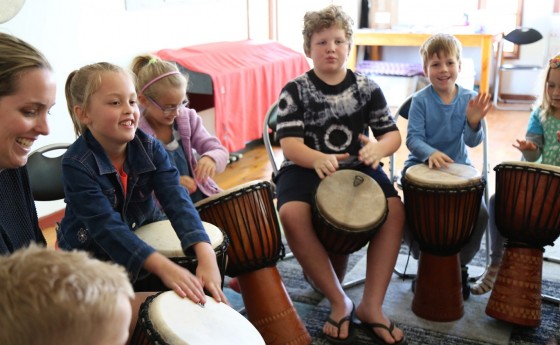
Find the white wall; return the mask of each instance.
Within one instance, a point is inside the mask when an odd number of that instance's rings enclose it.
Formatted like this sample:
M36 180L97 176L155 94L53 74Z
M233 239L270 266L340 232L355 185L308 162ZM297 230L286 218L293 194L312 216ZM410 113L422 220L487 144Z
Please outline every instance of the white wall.
M125 10L125 0L27 0L22 9L12 20L0 25L0 31L10 33L23 39L34 45L44 53L53 65L57 80L57 100L49 118L50 135L41 138L34 144L34 148L57 142L73 142L75 138L71 121L67 112L64 94L64 86L67 75L73 70L86 64L101 61L109 61L127 68L135 55L165 48L174 48L210 42L243 40L248 38L246 0L191 0L189 5L172 5L142 10ZM39 216L49 214L64 207L64 202L36 202ZM259 39L268 37L268 26L259 29L257 22L252 28Z
M44 53L53 65L57 81L57 99L49 117L50 135L41 138L34 144L34 148L57 142L71 142L75 140L72 124L67 111L64 88L67 75L72 71L86 64L101 61L108 61L128 68L135 55L167 48L175 48L211 42L244 40L249 38L257 40L269 39L268 10L268 0L132 0L147 7L143 9L127 9L126 2L131 0L27 0L22 9L13 19L0 25L0 31L13 34L32 44ZM343 5L348 12L357 17L359 0L276 0L281 18L282 32L278 40L285 45L301 52L301 30L303 14L308 10L315 10L333 2ZM64 207L64 202L36 202L39 216L47 215Z
M216 0L192 1L192 5L186 6L173 5L167 7L129 11L125 10L125 0L78 0L72 1L50 0L27 0L22 10L15 18L0 26L0 30L13 34L31 43L41 50L53 64L57 78L57 103L53 109L50 119L51 135L42 138L36 143L37 147L53 142L72 142L74 137L64 95L64 83L69 72L86 64L99 61L109 61L127 68L135 55L165 48L174 48L213 41L242 40L247 38L246 0Z

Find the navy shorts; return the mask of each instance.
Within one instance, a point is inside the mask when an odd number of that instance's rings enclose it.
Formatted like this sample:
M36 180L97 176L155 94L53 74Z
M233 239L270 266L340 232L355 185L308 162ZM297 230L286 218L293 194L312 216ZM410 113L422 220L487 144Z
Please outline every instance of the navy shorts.
M276 185L277 201L277 209L279 210L284 203L292 201L301 201L313 205L313 199L317 188L321 180L314 169L307 169L296 165L292 165L281 169L281 170L274 180ZM390 180L382 169L381 165L375 170L369 166L361 165L353 168L370 176L377 182L383 191L386 198L393 197L399 197L397 192Z

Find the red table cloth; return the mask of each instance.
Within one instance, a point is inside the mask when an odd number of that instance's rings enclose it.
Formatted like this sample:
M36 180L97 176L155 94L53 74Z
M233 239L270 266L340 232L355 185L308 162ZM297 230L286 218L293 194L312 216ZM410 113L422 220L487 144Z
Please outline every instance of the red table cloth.
M262 138L263 121L268 108L276 101L282 88L287 82L309 70L310 67L304 55L273 41L262 41L246 40L231 42L220 42L193 46L176 49L166 49L158 51L156 55L163 59L176 62L185 68L192 71L207 74L211 77L213 84L215 115L215 129L216 135L227 149L231 152L243 149L248 141Z

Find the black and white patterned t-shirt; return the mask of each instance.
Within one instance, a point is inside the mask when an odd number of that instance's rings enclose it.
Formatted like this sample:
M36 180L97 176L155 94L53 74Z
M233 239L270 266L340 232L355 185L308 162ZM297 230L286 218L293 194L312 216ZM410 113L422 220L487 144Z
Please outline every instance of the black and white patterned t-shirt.
M296 137L304 139L304 143L309 147L325 153L349 153L356 156L362 145L358 138L360 132L368 136L370 128L375 138L388 132L398 130L381 89L375 82L364 75L347 70L346 78L338 85L328 85L318 78L312 69L306 73L289 82L281 91L278 107L277 138ZM292 161L284 160L282 167L292 165Z

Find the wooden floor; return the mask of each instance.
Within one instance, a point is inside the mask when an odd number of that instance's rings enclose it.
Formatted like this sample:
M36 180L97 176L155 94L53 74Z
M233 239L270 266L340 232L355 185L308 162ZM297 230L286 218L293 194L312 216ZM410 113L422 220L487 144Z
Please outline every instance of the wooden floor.
M516 139L524 139L530 112L528 111L509 111L492 109L486 117L488 132L488 151L489 179L488 183L489 189L493 193L493 168L498 164L504 161L518 161L521 156L520 152L512 146ZM256 141L249 144L246 149L242 151L243 157L239 160L228 165L225 171L214 178L221 188L226 189L254 180L270 180L272 171L268 156L262 142ZM401 169L408 154L408 150L405 144L407 120L400 118L397 123L403 139L402 145L395 155L395 164L397 169ZM474 165L481 171L483 166L483 155L482 144L470 151L470 158ZM278 167L283 159L281 150L277 145L273 147ZM383 160L388 174L389 158Z

